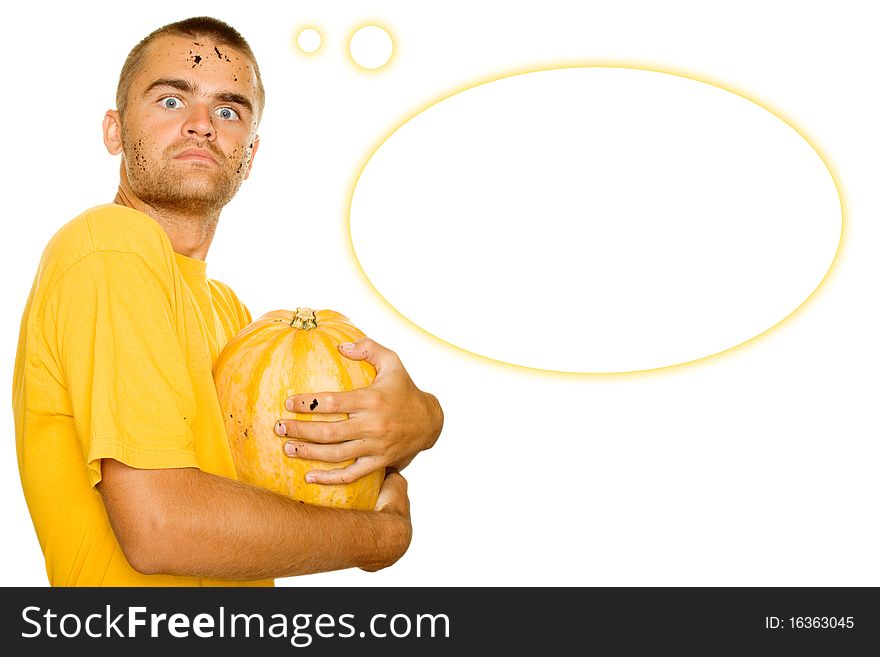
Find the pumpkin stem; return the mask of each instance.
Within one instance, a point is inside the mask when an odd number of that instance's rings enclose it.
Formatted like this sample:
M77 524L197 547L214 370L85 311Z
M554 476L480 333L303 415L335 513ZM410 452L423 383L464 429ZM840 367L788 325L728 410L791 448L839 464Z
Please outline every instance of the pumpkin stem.
M304 307L298 307L295 312L292 320L290 326L297 329L309 330L318 327L314 310Z

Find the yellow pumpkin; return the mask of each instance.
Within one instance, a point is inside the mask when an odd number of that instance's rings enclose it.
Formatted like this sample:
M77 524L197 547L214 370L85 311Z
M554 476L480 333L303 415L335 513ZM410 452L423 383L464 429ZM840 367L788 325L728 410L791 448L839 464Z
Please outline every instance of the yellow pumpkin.
M346 414L293 413L285 409L287 397L300 393L345 391L367 386L375 379L375 369L368 362L344 358L335 346L343 342L353 342L365 336L346 317L334 311L297 308L296 311L278 310L267 313L240 331L223 349L214 368L214 378L235 466L239 480L284 494L307 503L333 507L373 510L385 474L380 470L348 484L310 484L305 481L306 473L314 469L332 469L344 467L352 462L329 463L285 456L283 446L287 439L276 434L274 428L279 418L312 421L336 421L346 419Z

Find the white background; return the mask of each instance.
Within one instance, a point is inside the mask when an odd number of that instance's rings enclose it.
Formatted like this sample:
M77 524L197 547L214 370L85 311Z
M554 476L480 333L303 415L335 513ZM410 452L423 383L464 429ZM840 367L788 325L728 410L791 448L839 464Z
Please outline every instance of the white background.
M6 148L2 166L5 238L0 244L4 283L0 373L9 391L20 316L42 248L58 227L87 207L113 200L119 162L105 153L99 132L103 111L113 106L117 74L128 51L145 34L164 23L207 12L236 26L250 42L262 66L268 101L253 175L225 212L208 260L210 275L232 285L256 316L272 308L302 305L340 310L371 336L398 352L418 385L437 394L447 414L440 443L407 468L414 523L413 546L397 565L375 574L352 570L279 581L294 585L878 585L878 370L880 231L876 22L858 2L663 2L339 2L268 3L91 3L84 5L32 3L1 11ZM520 70L576 63L629 65L684 72L748 94L794 122L825 155L838 180L845 207L845 234L838 261L824 285L801 311L765 336L727 354L683 367L632 375L561 375L503 365L453 349L415 328L380 299L357 267L349 244L344 213L355 177L380 138L427 103L477 81ZM6 585L46 584L41 554L19 486L10 402L2 409L2 550ZM389 67L371 74L358 71L345 56L344 43L357 25L377 20L391 31L397 48ZM532 341L564 341L578 351L578 326L551 326L534 331ZM294 49L298 26L320 28L325 45L308 57Z

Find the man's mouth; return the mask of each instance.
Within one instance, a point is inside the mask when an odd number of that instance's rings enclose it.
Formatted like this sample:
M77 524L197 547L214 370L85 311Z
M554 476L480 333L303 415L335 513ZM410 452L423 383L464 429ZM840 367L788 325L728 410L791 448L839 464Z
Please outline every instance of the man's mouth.
M199 161L212 164L217 165L217 161L209 152L209 151L197 148L191 148L183 151L174 157L174 159L190 161Z

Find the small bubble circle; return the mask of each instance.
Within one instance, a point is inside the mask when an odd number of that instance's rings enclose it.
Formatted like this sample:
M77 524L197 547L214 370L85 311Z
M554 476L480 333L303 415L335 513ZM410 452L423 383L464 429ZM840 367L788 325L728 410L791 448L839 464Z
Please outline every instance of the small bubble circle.
M363 69L375 70L387 65L393 53L394 46L391 36L384 28L372 25L359 28L352 36L349 45L350 54L354 62Z
M297 44L302 51L306 53L314 53L319 49L322 43L322 38L320 33L314 28L305 28L298 33L297 40Z

